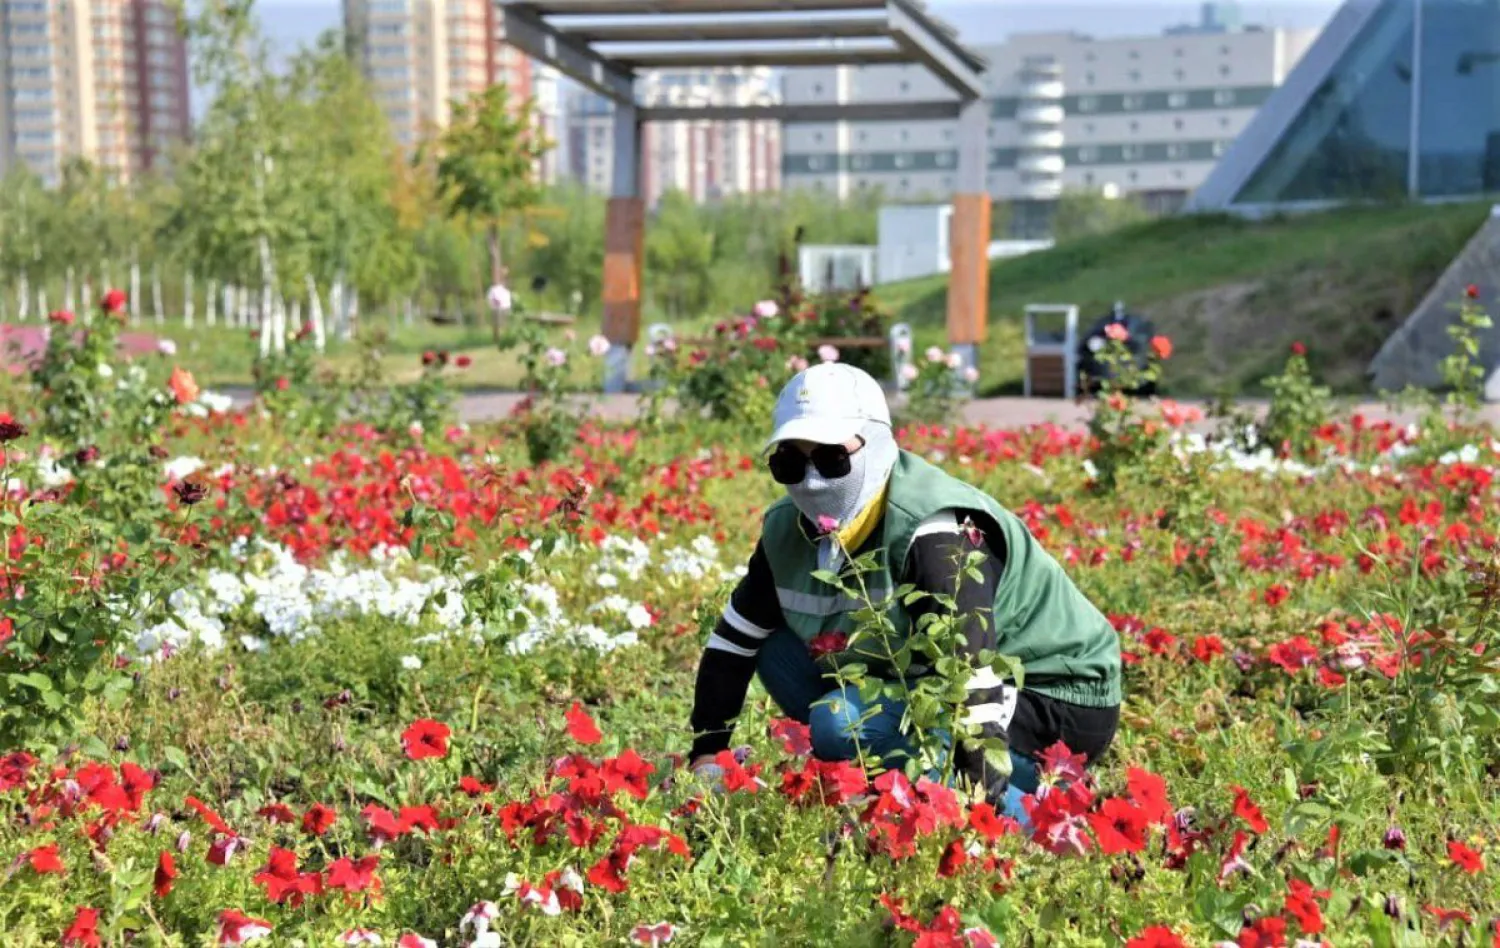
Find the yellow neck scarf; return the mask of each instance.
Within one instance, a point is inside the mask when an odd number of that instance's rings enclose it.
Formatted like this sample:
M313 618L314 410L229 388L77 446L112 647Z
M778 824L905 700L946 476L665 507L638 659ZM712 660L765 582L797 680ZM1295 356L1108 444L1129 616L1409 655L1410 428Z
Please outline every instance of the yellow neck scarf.
M889 483L889 478L865 508L837 532L836 537L840 546L852 557L867 540L882 517L885 509Z

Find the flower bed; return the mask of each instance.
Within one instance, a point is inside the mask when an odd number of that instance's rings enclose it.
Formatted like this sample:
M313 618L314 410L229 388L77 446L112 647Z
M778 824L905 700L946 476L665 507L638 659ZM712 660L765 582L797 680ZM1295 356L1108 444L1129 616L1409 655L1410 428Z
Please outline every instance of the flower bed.
M1396 427L1333 417L1267 445L1230 425L1219 439L1183 434L1190 411L1168 404L1151 417L1118 415L1096 433L908 427L901 443L999 497L1111 616L1127 663L1122 733L1108 757L1086 776L1067 747L1050 748L1025 828L953 787L813 758L806 728L783 719L757 685L715 793L681 767L696 657L777 489L751 457L761 433L735 423L579 428L556 459L531 467L520 418L495 428L351 424L291 431L260 405L235 413L171 380L169 359L120 390L105 416L48 416L44 398L16 398L0 421L3 446L0 774L0 928L6 945L426 945L593 944L1240 945L1499 944L1500 700L1495 440L1463 425Z

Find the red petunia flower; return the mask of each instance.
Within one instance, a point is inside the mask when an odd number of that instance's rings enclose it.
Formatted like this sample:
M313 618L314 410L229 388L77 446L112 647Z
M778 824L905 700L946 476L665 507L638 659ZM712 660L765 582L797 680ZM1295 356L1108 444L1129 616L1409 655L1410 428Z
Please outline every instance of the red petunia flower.
M401 738L404 750L408 758L415 761L432 758L442 758L448 754L448 741L451 731L447 725L431 719L422 718L416 720L402 733Z
M329 889L340 889L349 893L364 891L379 891L380 883L374 874L378 866L379 856L372 854L357 860L352 860L348 857L339 858L328 867L326 884Z
M59 844L53 843L32 849L26 854L26 858L33 870L40 874L62 874L66 871L59 855Z
M1286 921L1278 916L1264 916L1241 930L1237 943L1240 948L1281 948L1286 945Z
M62 935L61 943L64 948L100 948L101 940L98 931L98 910L87 907L78 907L69 926Z
M1253 832L1260 834L1267 832L1269 825L1258 806L1250 798L1248 792L1244 787L1232 784L1230 788L1235 795L1234 814L1244 820Z
M273 803L262 807L256 814L272 824L281 824L292 825L297 822L294 812L287 805L280 803Z
M459 780L458 790L471 797L481 796L494 790L494 786L485 784L472 776L466 775Z
M164 898L169 894L178 875L174 858L170 852L162 851L159 856L153 879L153 891L158 898Z
M1294 918L1305 935L1316 935L1324 931L1325 925L1317 899L1328 899L1331 893L1327 890L1314 890L1311 885L1301 879L1292 879L1289 884L1289 891L1285 900L1285 911Z
M219 914L218 944L223 945L236 946L250 943L271 933L272 927L270 923L264 920L247 916L238 910L227 909Z
M1150 926L1143 930L1140 934L1126 942L1125 948L1187 948L1186 944L1170 928L1163 926Z
M1098 812L1088 813L1087 818L1094 831L1095 837L1101 851L1108 854L1141 852L1146 844L1145 833L1148 822L1143 810L1124 800L1112 798L1104 801Z
M1484 862L1480 853L1467 845L1456 841L1450 841L1447 845L1447 853L1450 860L1454 865L1467 874L1475 875L1484 870Z
M301 823L303 832L309 835L321 837L335 824L337 817L336 811L321 803L315 803L304 813Z
M582 745L593 745L602 742L602 734L589 714L584 710L579 702L575 700L570 708L565 714L567 732L572 739Z

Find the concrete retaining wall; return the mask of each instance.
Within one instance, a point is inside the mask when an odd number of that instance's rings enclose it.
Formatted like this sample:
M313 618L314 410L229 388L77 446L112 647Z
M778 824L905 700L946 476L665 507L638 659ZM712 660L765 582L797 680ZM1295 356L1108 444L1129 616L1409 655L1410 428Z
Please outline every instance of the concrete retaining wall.
M1456 320L1459 304L1468 285L1479 287L1481 301L1498 324L1486 332L1481 340L1481 358L1490 377L1486 396L1491 400L1500 400L1500 307L1500 205L1495 205L1490 217L1457 257L1417 308L1385 343L1370 365L1372 386L1379 391L1397 391L1409 385L1426 388L1442 385L1440 362L1454 350L1446 329Z

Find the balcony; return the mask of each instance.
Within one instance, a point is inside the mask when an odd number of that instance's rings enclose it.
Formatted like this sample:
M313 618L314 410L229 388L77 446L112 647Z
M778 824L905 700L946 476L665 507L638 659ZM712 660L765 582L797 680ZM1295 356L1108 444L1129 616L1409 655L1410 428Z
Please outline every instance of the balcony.
M1064 132L1057 128L1038 127L1029 129L1023 129L1020 138L1020 143L1023 148L1041 151L1049 150L1056 151L1064 147L1065 141Z
M1033 200L1055 200L1063 194L1063 183L1060 177L1055 179L1046 179L1022 180L1017 188L1017 195L1023 198Z
M1037 125L1061 125L1064 120L1066 113L1062 105L1035 103L1024 103L1017 109L1016 118L1019 123Z
M1060 79L1038 77L1031 80L1023 80L1020 93L1023 99L1039 99L1059 101L1065 97L1065 83Z
M1017 159L1017 169L1024 175L1033 175L1050 176L1061 175L1065 167L1065 161L1061 155L1040 153L1032 154L1022 153Z

